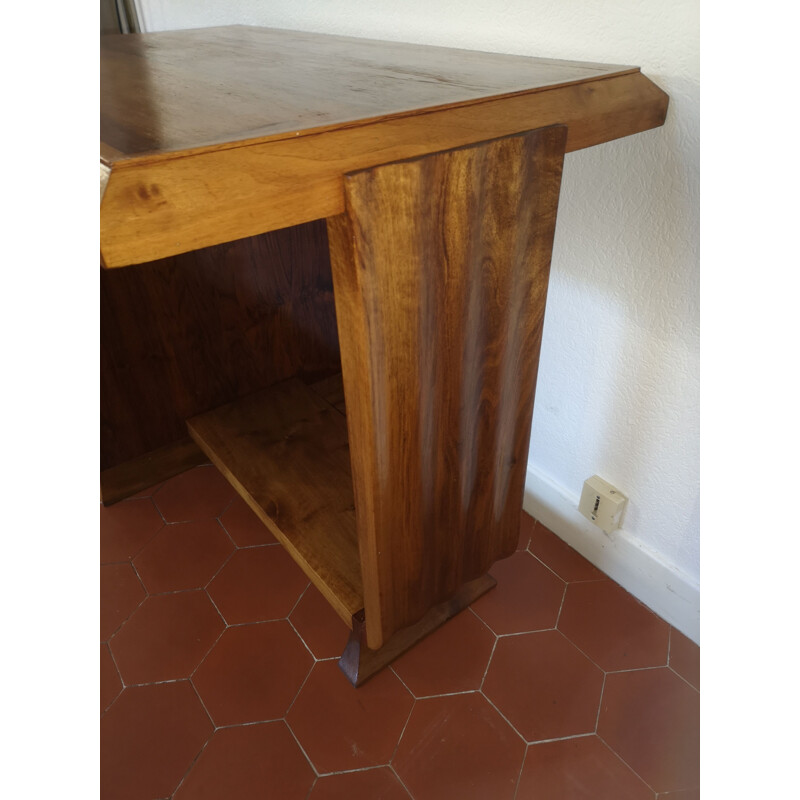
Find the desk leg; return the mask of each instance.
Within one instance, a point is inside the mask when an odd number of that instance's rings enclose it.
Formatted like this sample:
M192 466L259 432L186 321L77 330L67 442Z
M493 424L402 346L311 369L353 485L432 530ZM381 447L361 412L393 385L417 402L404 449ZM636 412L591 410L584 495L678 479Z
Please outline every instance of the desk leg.
M556 126L345 175L346 213L328 221L364 593L366 633L355 638L373 650L388 646L397 632L409 629L486 572L496 560L513 554L518 536L546 294L567 128Z

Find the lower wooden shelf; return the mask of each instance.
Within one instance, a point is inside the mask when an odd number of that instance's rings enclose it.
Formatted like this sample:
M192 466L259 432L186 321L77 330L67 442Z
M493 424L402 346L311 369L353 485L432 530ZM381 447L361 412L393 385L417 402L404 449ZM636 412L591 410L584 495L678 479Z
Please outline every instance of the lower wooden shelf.
M328 400L337 401L337 378L332 378L320 393L294 378L186 421L193 439L231 483L309 577L349 627L353 627L353 616L365 607L358 544L346 421L343 413Z

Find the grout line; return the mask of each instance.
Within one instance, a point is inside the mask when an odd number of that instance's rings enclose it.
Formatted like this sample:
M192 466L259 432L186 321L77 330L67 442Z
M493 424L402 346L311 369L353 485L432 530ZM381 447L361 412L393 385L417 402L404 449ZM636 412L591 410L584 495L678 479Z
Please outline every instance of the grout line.
M646 787L652 792L654 797L657 795L656 790L624 759L620 753L614 748L599 734L595 734L600 741L624 764L628 767L635 776L639 778Z
M604 673L598 705L598 709L596 717L594 733L596 734L599 726L599 721L602 708L604 694L607 676L607 673Z
M389 764L380 764L376 765L372 765L365 767L333 771L319 774L319 778L322 778L348 774L363 773L373 771L387 767Z
M310 580L303 574L308 581L306 587L302 591L292 607L285 617L288 621L289 618L294 612L309 589L311 585Z
M291 708L291 705L284 715L283 720L284 724L289 731L311 768L315 776L314 785L316 781L320 774L316 767L303 747L294 731L286 718ZM312 670L308 672L314 671L312 666Z
M174 788L170 796L173 796L181 787L211 741L217 730L213 719L206 708L199 693L189 679L189 684L200 702L205 712L208 716L213 728L212 732L208 737L183 775L178 783Z
M315 788L318 781L318 777L314 774L314 778L310 787L305 797L305 800L309 800Z
M397 752L402 741L411 718L416 707L417 700L411 692L412 701L412 705L392 753L388 760L388 764L391 764L396 756Z
M219 642L230 626L228 626L224 618L220 614L224 627L215 640L204 654L194 669L189 676L190 681L194 677L196 673L204 663L206 659Z
M291 619L287 616L285 620L289 625L295 633L311 656L315 663L319 661L315 655L293 623Z
M499 639L499 636L495 635L496 636L495 641L488 659L484 673L480 683L478 691L483 692L483 687L491 664L494 656Z
M567 590L569 584L565 582L565 585L556 619L555 626L553 626L557 629L559 623L566 597Z
M527 739L525 738L517 728L497 707L482 690L479 693L505 721L516 735L520 738L527 747L528 743Z
M525 764L527 759L528 752L530 748L530 744L526 743L525 750L522 757L516 782L513 795L514 800L517 800L521 779L524 769Z
M315 661L311 665L305 677L292 700L288 706L283 716L285 720L292 709L303 689L316 667L317 662Z
M393 765L391 763L386 765L386 766L394 775L402 787L407 793L410 800L414 800L411 792L397 772Z
M529 747L541 744L572 740L591 737L596 735L595 732L587 732L589 733L584 733L552 738L551 739L535 740L529 743Z
M696 687L687 679L670 666L665 667L674 673L674 674L684 682L692 689L700 695L700 690Z

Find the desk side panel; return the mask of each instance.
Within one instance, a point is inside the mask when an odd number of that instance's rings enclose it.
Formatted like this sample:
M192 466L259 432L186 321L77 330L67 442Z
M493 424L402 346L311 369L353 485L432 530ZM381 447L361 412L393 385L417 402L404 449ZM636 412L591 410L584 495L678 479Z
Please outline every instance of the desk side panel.
M359 172L345 178L347 213L328 221L365 597L368 647L379 648L395 631L418 622L430 608L453 596L462 585L484 574L496 560L512 554L517 543L546 296L566 134L566 128L559 126Z

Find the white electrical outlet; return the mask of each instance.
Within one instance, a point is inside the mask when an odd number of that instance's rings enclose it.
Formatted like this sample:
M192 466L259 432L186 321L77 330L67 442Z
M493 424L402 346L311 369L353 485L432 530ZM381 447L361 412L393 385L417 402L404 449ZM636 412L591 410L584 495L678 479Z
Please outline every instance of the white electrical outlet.
M584 483L578 510L606 533L610 533L620 527L622 515L628 499L620 491L603 479L595 475Z

